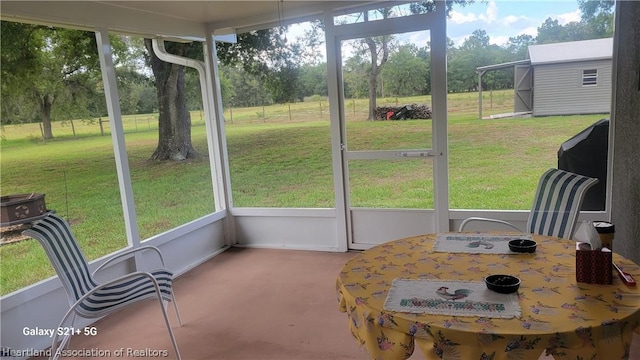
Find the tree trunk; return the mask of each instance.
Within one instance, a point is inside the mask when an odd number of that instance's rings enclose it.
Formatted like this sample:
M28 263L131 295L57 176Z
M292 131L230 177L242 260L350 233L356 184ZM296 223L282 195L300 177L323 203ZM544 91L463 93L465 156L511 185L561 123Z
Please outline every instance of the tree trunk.
M151 160L164 160L181 161L187 159L200 157L193 147L191 140L191 119L186 105L185 88L185 71L183 66L169 63L162 61L154 54L150 40L145 38L145 44L149 52L152 71L154 75L159 107L159 136L157 148L151 156ZM176 55L183 55L187 44L180 44L176 46Z
M365 38L365 41L368 47L371 61L371 65L368 82L369 84L369 89L368 93L369 103L368 120L375 120L375 111L377 103L376 89L377 87L378 72L377 47L375 41L371 38Z
M369 107L368 120L375 120L375 112L377 105L377 95L376 93L378 76L373 68L369 77Z
M43 128L43 139L48 140L53 138L51 119L51 111L54 100L52 96L46 95L38 96L40 111L40 117L42 122Z
M378 64L378 51L376 41L372 38L365 38L364 40L369 50L371 61L371 67L369 75L369 109L368 120L375 120L375 116L377 104L377 93L378 77L383 67L388 60L388 44L390 39L387 35L380 37L381 44L382 56Z

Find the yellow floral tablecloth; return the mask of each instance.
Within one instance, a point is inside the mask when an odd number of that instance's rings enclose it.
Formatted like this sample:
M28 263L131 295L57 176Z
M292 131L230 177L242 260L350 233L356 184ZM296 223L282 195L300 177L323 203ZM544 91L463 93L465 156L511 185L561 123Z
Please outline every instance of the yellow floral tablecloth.
M640 288L625 286L616 275L612 285L577 283L575 279L575 242L537 235L532 236L539 244L534 254L472 254L436 252L432 251L435 234L397 240L376 246L359 254L346 263L338 277L336 284L340 311L348 313L350 331L358 342L366 348L372 359L405 359L412 355L416 342L428 359L459 359L463 360L500 359L537 359L545 349L557 359L627 359L633 331L640 326ZM383 310L383 305L394 278L415 279L481 281L486 275L498 273L518 276L522 281L518 294L522 313L521 317L510 319L407 313ZM640 280L640 267L619 255L614 253L614 262Z

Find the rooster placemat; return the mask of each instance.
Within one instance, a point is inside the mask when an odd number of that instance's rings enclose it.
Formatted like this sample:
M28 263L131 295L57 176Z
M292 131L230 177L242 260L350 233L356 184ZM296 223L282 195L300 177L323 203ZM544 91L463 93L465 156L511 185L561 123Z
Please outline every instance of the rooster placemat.
M502 294L489 290L484 282L460 281L441 281L406 279L394 279L390 290L385 301L384 310L413 313L424 313L441 315L472 316L498 318L506 318L521 317L521 311L517 293Z

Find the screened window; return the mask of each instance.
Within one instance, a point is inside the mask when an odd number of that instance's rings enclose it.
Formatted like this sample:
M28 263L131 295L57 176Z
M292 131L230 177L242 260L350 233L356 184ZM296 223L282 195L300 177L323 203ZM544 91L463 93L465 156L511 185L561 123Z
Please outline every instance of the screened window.
M233 202L235 207L326 208L335 206L333 183L329 106L327 96L326 61L320 52L301 53L285 43L276 51L263 51L259 57L267 60L262 65L269 67L269 75L252 73L240 64L221 66L222 99L225 107L225 121ZM300 39L291 34L289 42L299 44L300 48L304 48ZM300 29L309 29L313 25L309 23L295 25ZM282 58L287 58L288 64L281 62ZM320 34L319 38L324 38L324 34Z
M173 86L178 88L180 81L184 81L184 93L185 109L175 110L183 115L173 114L171 128L182 127L170 136L166 136L168 125L161 122L158 110L162 103L179 103L176 99L160 99L156 96L146 99L144 93L156 93L154 81L168 82L172 79L157 79L158 75L172 66L159 60L154 65L162 70L155 75L151 65L137 63L138 76L152 76L138 84L119 78L118 89L121 99L137 98L136 106L121 106L123 114L122 119L129 162L138 229L142 240L148 240L152 237L202 217L215 211L210 163L207 158L209 151L206 137L205 122L198 73L193 69L186 67L176 74L177 78ZM142 38L131 37L126 39L130 47L137 46L137 51L150 55L150 51ZM187 46L166 42L169 52L174 46ZM182 139L175 142L169 141L169 137ZM179 151L175 148L190 148L190 150ZM169 121L168 115L163 121Z
M597 84L597 69L584 69L582 73L582 85L585 86L596 86Z
M28 91L5 91L5 86L24 86L3 80L2 115L7 114L5 106L13 104L9 117L3 116L1 141L2 145L0 164L2 170L0 177L1 195L43 194L46 208L65 218L69 223L86 258L90 261L126 247L127 243L113 146L108 131L108 119L100 69L94 66L75 66L90 57L96 48L89 45L96 36L91 32L45 27L28 32L31 40L22 39L30 43L36 39L42 39L41 49L28 48L29 54L41 64L28 72L18 72L21 63L2 61L3 72L20 73L19 82L28 84ZM41 245L35 240L20 234L29 224L14 223L2 225L0 245L0 295L4 295L36 283L55 274ZM26 93L37 90L49 98L57 100L51 103L47 132L41 120L40 106ZM72 54L64 50L72 38L79 43ZM15 28L28 26L13 22Z

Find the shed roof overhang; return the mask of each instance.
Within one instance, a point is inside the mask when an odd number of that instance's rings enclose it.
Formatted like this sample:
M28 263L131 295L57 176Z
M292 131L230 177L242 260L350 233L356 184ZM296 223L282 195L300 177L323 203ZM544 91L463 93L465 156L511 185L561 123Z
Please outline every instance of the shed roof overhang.
M525 59L521 60L490 65L475 68L478 75L478 90L479 94L478 105L478 118L481 119L483 118L482 111L482 78L484 74L488 71L495 70L499 70L512 68L519 65L531 66L531 59Z
M476 72L479 73L483 73L490 70L497 70L510 68L517 65L530 65L532 60L528 59L523 59L525 60L521 60L503 63L490 65L479 67L476 68Z

